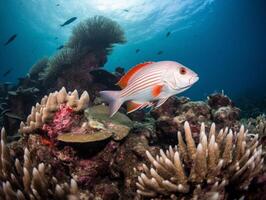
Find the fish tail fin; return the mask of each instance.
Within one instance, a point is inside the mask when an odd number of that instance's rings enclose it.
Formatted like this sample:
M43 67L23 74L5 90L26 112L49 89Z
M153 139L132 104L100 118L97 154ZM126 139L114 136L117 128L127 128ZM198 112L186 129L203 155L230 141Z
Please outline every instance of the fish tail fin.
M109 104L109 112L111 118L115 113L116 113L123 103L123 102L120 97L120 91L101 91L100 94L101 96L104 100L105 101Z

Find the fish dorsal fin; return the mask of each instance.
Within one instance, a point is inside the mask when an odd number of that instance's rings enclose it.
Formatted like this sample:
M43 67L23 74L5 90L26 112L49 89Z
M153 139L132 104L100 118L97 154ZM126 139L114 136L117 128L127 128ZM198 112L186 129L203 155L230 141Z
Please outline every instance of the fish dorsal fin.
M145 62L140 64L139 64L130 69L119 81L117 84L118 85L119 85L122 89L126 87L130 78L138 71L142 68L154 62Z

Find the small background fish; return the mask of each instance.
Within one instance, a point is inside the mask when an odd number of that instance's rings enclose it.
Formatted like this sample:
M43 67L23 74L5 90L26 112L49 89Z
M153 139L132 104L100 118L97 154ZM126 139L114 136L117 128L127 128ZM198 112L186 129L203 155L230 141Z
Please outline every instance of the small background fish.
M70 24L76 20L77 18L78 17L73 17L69 19L59 26L61 26L62 27Z

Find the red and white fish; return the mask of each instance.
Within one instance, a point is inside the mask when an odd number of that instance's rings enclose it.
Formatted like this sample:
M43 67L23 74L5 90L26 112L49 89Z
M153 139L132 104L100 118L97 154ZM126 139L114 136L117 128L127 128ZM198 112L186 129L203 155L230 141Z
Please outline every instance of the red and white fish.
M132 112L138 109L146 107L155 106L156 108L160 106L170 97L186 90L191 87L194 83L198 81L198 75L194 72L181 64L171 61L162 61L158 62L148 62L137 65L128 71L120 80L117 84L123 89L120 91L101 91L100 94L105 101L109 103L110 116L113 116L118 110L124 102L127 102L127 109L128 113Z

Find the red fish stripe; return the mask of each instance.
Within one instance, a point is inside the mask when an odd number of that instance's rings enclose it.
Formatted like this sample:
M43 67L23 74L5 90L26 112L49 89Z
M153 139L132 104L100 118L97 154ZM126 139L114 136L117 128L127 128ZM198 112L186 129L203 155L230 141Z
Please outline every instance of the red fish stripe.
M128 95L129 96L135 93L140 92L140 91L148 88L158 84L162 82L159 80L154 80L152 81L151 81L144 83L138 87L134 88L135 89L131 91Z
M122 95L125 96L129 96L133 94L138 91L140 91L146 88L159 83L162 81L158 78L156 79L152 79L146 80L141 84L137 86L133 85L135 86L129 91Z
M132 87L130 88L131 89L124 92L122 92L124 93L120 95L122 96L127 96L135 92L137 90L135 89L142 88L142 86L146 84L151 82L154 83L152 82L157 82L161 80L158 78L154 78L156 79L151 79L143 81L144 82L137 84L139 85L132 85Z
M133 87L138 85L150 79L157 78L161 78L161 75L159 74L153 74L155 75L151 75L139 80L137 80L130 84L130 86L134 86Z
M160 78L161 75L159 73L158 75L156 74L148 76L147 77L142 79L143 80L135 81L134 79L133 83L130 83L128 87L127 87L123 90L122 90L121 94L123 94L129 91L134 87L146 81L148 80L146 79L156 78Z
M130 91L128 91L121 95L121 97L128 96L139 90L143 89L143 84L145 89L145 85L147 85L147 87L150 86L146 84L150 83L152 84L150 85L152 85L158 82L159 80L160 79L156 79L154 80L153 80L149 82L145 82L137 87L134 85Z
M146 74L142 76L135 78L137 79L132 80L132 83L131 81L129 85L138 83L138 82L146 79L152 76L161 76L161 72L155 72L157 73L150 74Z
M158 77L162 75L162 70L155 70L157 71L153 71L153 73L147 73L149 74L145 73L144 75L138 77L134 80L131 81L133 82L130 82L129 86L137 84L140 82L144 81L148 78L155 77L159 76Z
M161 69L156 68L149 68L149 70L146 69L142 71L138 72L138 76L142 76L143 75L152 73Z
M126 95L137 87L142 84L150 80L160 80L160 75L155 76L156 75L151 76L147 79L144 79L138 82L133 82L135 83L129 84L131 85L124 90L122 90L121 95L125 96Z
M143 79L146 77L148 77L154 74L162 74L164 70L152 69L154 70L151 70L147 73L148 72L144 72L137 75L139 76L135 78L132 83L138 80Z
M133 92L135 92L136 88L138 88L146 83L153 81L157 82L161 80L160 77L150 77L150 78L145 80L145 81L138 82L137 84L132 85L132 87L128 90L123 93L123 96L125 96L132 93Z

